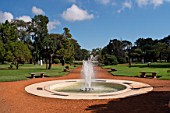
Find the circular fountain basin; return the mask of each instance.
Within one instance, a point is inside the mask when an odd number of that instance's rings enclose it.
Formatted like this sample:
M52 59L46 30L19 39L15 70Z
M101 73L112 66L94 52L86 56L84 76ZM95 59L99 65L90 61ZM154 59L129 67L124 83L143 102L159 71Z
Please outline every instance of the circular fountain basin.
M139 82L123 80L119 80L103 79L95 79L92 84L92 88L95 90L87 91L82 91L81 88L83 81L82 79L73 79L69 80L57 80L44 82L38 83L33 84L26 87L25 88L26 91L31 94L44 97L56 98L69 99L101 99L120 98L124 98L130 96L138 95L141 94L146 93L153 90L153 86L152 88L150 85Z

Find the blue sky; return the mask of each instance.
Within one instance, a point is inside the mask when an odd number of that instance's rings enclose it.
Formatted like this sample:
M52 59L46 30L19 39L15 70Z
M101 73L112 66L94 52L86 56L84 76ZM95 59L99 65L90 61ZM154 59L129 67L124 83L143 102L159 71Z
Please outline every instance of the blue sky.
M13 19L20 19L25 21L29 21L36 15L40 14L45 15L49 18L49 22L48 27L49 33L63 33L63 28L67 27L70 29L74 39L76 39L81 46L81 47L89 50L100 47L101 48L107 45L111 39L128 40L134 42L139 38L143 37L146 38L150 37L154 39L161 39L169 35L170 35L170 0L14 0L0 0L0 21L1 23L7 20L11 21Z

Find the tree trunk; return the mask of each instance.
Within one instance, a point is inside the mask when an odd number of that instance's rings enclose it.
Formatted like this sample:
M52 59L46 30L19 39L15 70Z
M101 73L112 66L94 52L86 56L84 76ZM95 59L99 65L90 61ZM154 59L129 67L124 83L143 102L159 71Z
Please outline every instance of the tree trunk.
M48 69L51 69L52 65L52 55L53 57L52 53L50 56L49 54L49 65Z
M19 64L20 63L16 62L16 67L17 71L19 68Z

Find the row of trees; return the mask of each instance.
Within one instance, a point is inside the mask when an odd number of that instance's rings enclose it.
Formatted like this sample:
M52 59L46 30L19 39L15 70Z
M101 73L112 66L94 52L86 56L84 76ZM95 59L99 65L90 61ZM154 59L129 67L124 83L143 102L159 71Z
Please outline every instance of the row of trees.
M47 65L46 64L46 69L51 69L52 63L54 62L61 61L64 66L65 61L66 62L71 64L74 60L81 60L88 59L90 53L94 56L98 56L98 61L106 65L111 64L124 63L133 61L140 62L151 62L160 60L161 61L165 61L170 62L170 36L164 38L160 40L154 40L151 38L139 38L133 45L130 41L124 40L118 40L116 39L110 40L109 44L102 48L92 49L92 53L85 49L81 49L81 47L78 43L72 36L68 28L64 28L63 34L49 34L48 32L47 25L49 21L47 17L42 15L38 15L33 18L31 22L25 22L21 20L14 20L11 22L6 21L5 23L0 23L0 63L10 62L12 66L13 64L18 69L20 63L24 63L27 62L37 64L41 60L45 61Z
M66 61L69 63L73 62L74 59L80 60L84 59L88 57L88 51L85 49L81 49L81 47L75 39L73 39L69 29L67 28L63 28L64 32L61 34L49 34L48 31L47 27L48 21L49 23L48 17L42 15L38 15L33 18L31 22L25 22L21 20L14 20L11 22L6 21L5 23L0 23L0 59L1 63L10 62L12 67L12 65L15 65L18 70L19 64L23 63L28 62L36 64L41 60L45 61L47 65L46 66L47 69L51 69L52 64L55 58L61 61L62 61L63 65Z
M124 63L129 62L129 63L133 61L138 62L154 62L161 61L159 62L165 61L169 62L170 60L170 36L166 37L162 38L164 39L158 40L154 40L151 38L141 38L137 39L135 43L133 45L130 41L124 40L119 40L115 39L111 40L110 41L108 45L101 49L100 48L94 49L93 48L92 52L94 55L98 55L98 58L101 63L107 64L111 64Z

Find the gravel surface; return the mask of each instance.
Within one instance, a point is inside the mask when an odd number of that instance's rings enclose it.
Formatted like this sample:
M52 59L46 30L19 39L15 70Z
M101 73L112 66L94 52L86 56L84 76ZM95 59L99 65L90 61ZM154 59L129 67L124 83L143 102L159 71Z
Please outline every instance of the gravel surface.
M27 93L24 89L26 86L34 83L52 80L70 79L74 79L81 78L81 77L80 73L81 69L80 67L73 70L67 75L63 77L45 78L37 78L14 82L0 82L0 113L170 113L170 109L168 106L168 104L170 100L170 80L161 80L145 78L131 77L126 77L114 76L108 73L107 70L96 67L96 78L115 79L127 80L131 80L145 83L149 84L154 87L153 91L146 94L131 97L120 99L116 99L94 100L73 100L57 99L45 98L32 95Z

